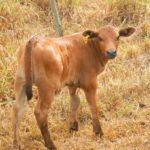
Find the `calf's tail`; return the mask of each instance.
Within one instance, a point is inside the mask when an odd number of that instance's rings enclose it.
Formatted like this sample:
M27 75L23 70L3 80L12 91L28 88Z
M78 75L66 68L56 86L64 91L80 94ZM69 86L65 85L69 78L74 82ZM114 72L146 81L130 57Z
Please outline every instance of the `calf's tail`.
M33 96L32 91L32 65L31 67L32 63L31 64L32 60L30 59L32 59L31 55L33 39L32 37L26 44L24 58L24 67L25 71L24 69L25 73L25 93L26 91L27 100L31 100L32 96Z

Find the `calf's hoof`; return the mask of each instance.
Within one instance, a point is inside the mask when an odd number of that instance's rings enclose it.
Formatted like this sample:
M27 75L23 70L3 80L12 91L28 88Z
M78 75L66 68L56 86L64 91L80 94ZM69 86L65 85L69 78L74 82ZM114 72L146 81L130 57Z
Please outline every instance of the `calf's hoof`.
M10 149L11 150L19 150L19 146L15 145L12 145Z
M97 125L93 125L93 131L95 134L100 136L101 138L104 134L99 124Z
M44 145L48 148L46 149L53 150L57 150L57 149L53 142L51 141L48 143Z
M44 145L46 146L48 150L57 150L57 148L53 145L54 146L48 145Z
M18 143L16 139L13 140L12 148L10 149L14 150L18 150L19 148L19 147Z
M70 124L70 132L77 131L78 131L78 122L76 121L72 122Z

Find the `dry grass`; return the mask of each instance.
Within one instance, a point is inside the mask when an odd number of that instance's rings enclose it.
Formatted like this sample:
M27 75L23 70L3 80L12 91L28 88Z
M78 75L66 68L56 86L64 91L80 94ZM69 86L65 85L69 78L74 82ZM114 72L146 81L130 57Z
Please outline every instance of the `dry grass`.
M52 107L49 114L49 127L51 131L52 137L58 148L58 150L150 150L150 105L149 101L150 97L150 17L150 5L149 0L132 0L134 1L126 0L81 0L79 4L75 7L71 7L66 4L66 0L60 0L59 5L63 27L66 35L89 28L94 29L106 24L112 24L116 26L123 26L132 25L136 27L137 31L135 35L128 39L121 39L119 50L118 57L107 65L106 69L99 77L99 85L97 93L98 105L100 111L99 115L105 135L102 139L94 135L92 131L91 120L89 109L82 91L79 91L81 102L78 118L80 126L78 133L69 133L68 129L69 107L69 97L67 89L62 90L60 94L56 96ZM53 36L56 34L52 24L52 20L48 5L48 0L2 0L0 4L0 78L0 150L9 150L11 146L12 140L11 115L12 105L14 102L14 92L13 88L14 76L17 62L15 53L18 46L23 43L32 35L36 34ZM26 112L20 128L20 150L45 150L40 132L38 128L33 114L33 110L37 100L36 99L37 93L29 105L27 105Z

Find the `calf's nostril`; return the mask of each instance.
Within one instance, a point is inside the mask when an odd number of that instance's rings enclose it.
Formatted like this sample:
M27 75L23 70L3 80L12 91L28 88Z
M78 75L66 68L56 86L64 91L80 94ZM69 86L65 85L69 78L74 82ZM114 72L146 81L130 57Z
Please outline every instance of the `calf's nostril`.
M113 53L116 54L116 53L115 49Z

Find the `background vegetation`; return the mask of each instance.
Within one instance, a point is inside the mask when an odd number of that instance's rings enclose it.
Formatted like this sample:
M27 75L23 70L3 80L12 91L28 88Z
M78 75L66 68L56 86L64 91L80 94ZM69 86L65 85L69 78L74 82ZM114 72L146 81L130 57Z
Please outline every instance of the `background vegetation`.
M52 133L52 137L59 150L117 150L130 150L134 149L139 150L149 150L150 148L150 90L150 0L73 0L58 0L58 5L64 31L64 34L69 34L87 29L96 29L103 25L111 24L120 28L120 27L132 25L137 29L136 34L132 37L128 39L121 39L119 50L118 57L107 65L106 69L99 77L99 87L97 93L97 98L99 110L99 117L101 121L105 136L101 139L93 134L91 124L91 116L82 91L79 91L81 102L79 113L80 130L76 133L72 134L68 132L69 104L69 98L67 89L62 90L61 94L56 96L51 110L49 116L49 126ZM12 142L11 115L12 104L14 103L14 92L13 88L15 72L17 63L15 53L20 44L25 43L28 38L35 34L54 37L55 33L53 26L48 0L1 0L0 3L0 150L9 150ZM27 104L27 110L20 128L20 150L44 150L43 140L36 124L33 113L33 109L38 97L36 89L34 98L28 106Z

